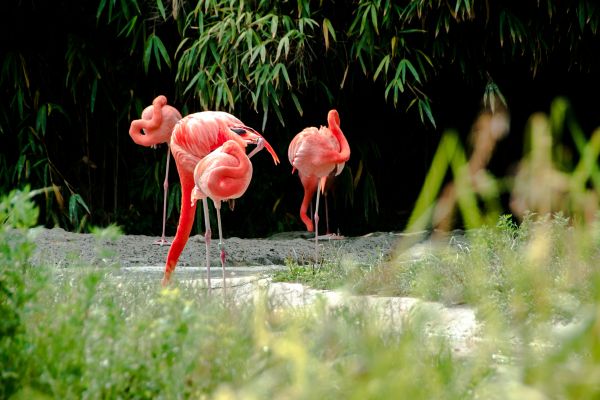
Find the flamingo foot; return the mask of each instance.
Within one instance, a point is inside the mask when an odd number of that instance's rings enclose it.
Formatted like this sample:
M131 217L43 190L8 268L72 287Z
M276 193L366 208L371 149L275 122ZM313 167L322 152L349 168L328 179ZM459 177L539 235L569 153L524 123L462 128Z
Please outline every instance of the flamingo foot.
M221 243L219 243L220 255L220 257L222 265L226 264L225 263L226 257L226 253L224 249L224 245Z
M223 289L224 296L226 293L226 274L225 267L226 253L224 249L224 246L222 242L221 243L220 241L218 246L220 250L220 257L222 269Z
M161 238L153 242L153 245L159 245L161 246L166 245L170 245L171 243L171 241L170 241L164 237L161 237Z

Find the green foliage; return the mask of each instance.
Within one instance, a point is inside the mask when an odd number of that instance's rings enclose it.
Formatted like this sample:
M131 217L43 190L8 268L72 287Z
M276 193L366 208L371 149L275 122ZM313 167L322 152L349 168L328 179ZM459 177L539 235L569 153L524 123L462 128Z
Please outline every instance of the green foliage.
M32 272L28 260L34 250L27 229L36 223L38 216L38 210L31 201L31 197L35 194L27 190L21 191L16 190L0 198L0 316L0 377L0 397L7 398L16 391L20 384L26 363L26 349L27 345L25 324L23 320L25 308L32 295L32 290L27 281L27 275L37 275Z
M600 360L598 339L600 290L600 272L597 267L600 256L600 221L592 226L570 227L566 218L528 219L519 225L509 216L500 217L496 226L467 232L444 245L427 248L423 256L415 260L414 254L400 254L383 269L373 267L372 276L384 274L391 269L413 271L406 284L412 294L453 302L465 302L476 308L480 328L467 353L457 357L447 339L435 332L445 332L443 311L427 302L413 307L397 321L386 319L384 312L366 302L331 304L319 300L312 306L292 307L272 304L266 292L258 292L251 302L238 303L215 295L209 297L202 287L184 285L160 289L157 282L125 276L116 268L29 266L28 261L32 249L27 226L34 212L28 192L14 192L0 203L0 217L13 223L1 225L0 243L12 243L0 248L0 296L3 317L0 326L0 393L3 398L201 398L397 398L399 392L413 399L447 398L452 399L489 398L501 393L504 398L548 397L595 398L599 391L596 373ZM119 233L115 227L95 232L100 240L113 240ZM289 270L305 274L292 265ZM396 282L380 279L391 286Z
M231 110L241 101L252 105L255 110L262 109L264 130L270 110L274 111L282 125L286 125L281 110L286 99L302 114L302 108L296 93L306 87L312 78L308 73L310 65L316 60L315 50L311 48L318 24L311 16L308 2L298 9L298 17L292 17L294 9L293 3L282 3L260 2L257 7L250 3L235 3L223 0L199 2L187 15L182 40L178 48L179 58L177 79L185 86L184 93L192 93L199 98L202 109L224 109Z

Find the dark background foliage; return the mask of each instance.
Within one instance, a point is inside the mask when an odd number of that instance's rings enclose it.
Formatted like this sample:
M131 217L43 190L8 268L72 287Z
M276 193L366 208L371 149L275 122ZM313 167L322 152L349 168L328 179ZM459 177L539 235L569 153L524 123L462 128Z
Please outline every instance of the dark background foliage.
M84 231L91 225L118 224L128 233L160 234L166 145L154 150L135 145L128 136L129 123L161 93L184 114L213 108L229 111L263 132L284 162L276 168L264 153L255 158L253 183L232 212L223 212L227 236L259 237L281 231L304 229L297 215L303 191L287 160L287 144L303 127L325 125L327 110L337 108L352 151L351 159L328 193L331 229L350 236L375 230L402 230L415 201L444 128L457 128L465 141L491 76L507 100L511 115L511 134L500 144L489 168L497 176L508 174L523 152L523 128L530 113L547 110L556 95L569 98L586 133L600 124L597 100L600 9L595 2L582 0L538 2L404 1L245 1L169 2L165 0L76 2L67 0L51 2L33 0L9 2L1 12L0 191L27 185L50 188L40 198L42 224ZM167 235L175 232L180 201L177 174L172 162ZM231 15L242 21L238 30L215 34ZM270 77L260 84L258 77L265 73ZM289 54L285 49L285 37L289 42Z

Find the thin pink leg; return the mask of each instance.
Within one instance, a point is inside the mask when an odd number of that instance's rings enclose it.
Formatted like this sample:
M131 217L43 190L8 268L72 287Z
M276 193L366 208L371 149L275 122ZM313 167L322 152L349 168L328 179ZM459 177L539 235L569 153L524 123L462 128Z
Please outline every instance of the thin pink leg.
M327 192L325 192L324 195L325 212L326 222L326 234L329 235L330 233L329 221L328 208L328 203L327 198L328 200Z
M320 187L318 187L317 190L317 194L316 201L314 218L315 240L315 264L318 263L319 258L318 257L319 250L318 243L318 227L319 217L318 213L319 205L320 191Z
M226 253L225 253L223 240L221 220L220 213L220 201L215 201L214 203L216 208L217 218L219 237L219 242L218 246L220 250L220 258L222 267L223 285L223 294L226 295L226 272L225 265Z
M168 181L170 158L170 146L167 146L167 150L166 169L165 178L163 184L164 195L163 202L163 210L162 231L162 235L160 239L152 244L160 245L169 245L172 243L167 240L165 235L166 221L166 213L168 193Z
M211 286L210 263L210 244L212 232L211 232L209 216L208 207L208 203L206 198L202 199L203 203L204 216L205 222L205 235L206 257L207 279L208 292L211 293L212 286Z

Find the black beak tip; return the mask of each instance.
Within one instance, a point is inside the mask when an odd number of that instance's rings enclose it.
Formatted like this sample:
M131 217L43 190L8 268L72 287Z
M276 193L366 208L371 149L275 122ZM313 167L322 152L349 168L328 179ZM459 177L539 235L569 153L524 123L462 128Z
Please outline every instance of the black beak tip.
M241 135L247 132L246 131L246 130L242 128L229 128L231 131L239 135Z

